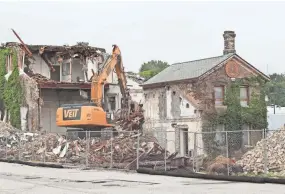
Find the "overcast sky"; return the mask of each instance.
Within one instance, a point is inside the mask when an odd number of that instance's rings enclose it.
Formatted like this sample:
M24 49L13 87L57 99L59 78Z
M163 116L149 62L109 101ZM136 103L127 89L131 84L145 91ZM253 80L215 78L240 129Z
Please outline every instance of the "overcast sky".
M10 3L0 2L0 42L17 41L10 29L14 28L27 44L51 44L60 45L67 44L71 45L81 41L89 42L93 46L103 47L110 53L112 44L117 44L122 52L125 68L130 71L137 71L142 63L151 60L161 60L171 63L180 62L221 55L223 51L223 39L222 35L224 30L234 30L236 34L236 49L238 54L253 65L265 73L285 73L285 63L283 59L285 49L285 27L284 23L285 15L285 2L272 3L268 2L227 2L210 3L178 2L86 2L82 3L76 2L71 3L65 2L50 2Z

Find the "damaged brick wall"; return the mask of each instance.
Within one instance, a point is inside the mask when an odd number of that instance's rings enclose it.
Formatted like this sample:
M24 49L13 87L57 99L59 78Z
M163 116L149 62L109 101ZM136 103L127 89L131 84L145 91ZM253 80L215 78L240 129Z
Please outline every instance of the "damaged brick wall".
M214 109L214 87L216 86L223 85L225 86L232 82L231 78L226 74L225 67L226 63L225 65L212 72L210 75L203 77L193 84L193 91L194 100L198 102L200 104L200 108L205 111ZM237 77L238 78L243 78L247 77L254 76L253 71L242 66L242 62L235 59L233 59L227 63L236 63L239 67L239 73Z
M42 104L42 102L39 96L39 90L37 86L37 82L25 74L22 74L20 77L23 90L23 102L22 107L28 108L27 109L27 113L25 117L25 121L26 125L23 129L34 132L39 130L40 128L40 116L39 118L40 112L40 108ZM24 121L22 119L22 125Z

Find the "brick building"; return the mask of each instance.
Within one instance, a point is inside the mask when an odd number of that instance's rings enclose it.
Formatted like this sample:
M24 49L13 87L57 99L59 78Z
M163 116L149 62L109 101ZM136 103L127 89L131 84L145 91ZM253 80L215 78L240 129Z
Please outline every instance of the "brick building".
M145 131L156 136L162 145L167 144L169 151L177 151L182 155L188 155L194 148L194 137L192 133L184 133L187 132L201 132L201 128L203 121L201 117L201 113L209 108L214 107L217 111L227 109L224 105L225 89L228 84L238 78L242 78L254 76L260 76L266 80L270 78L260 71L236 53L235 44L235 39L236 35L234 31L225 31L223 35L224 39L224 46L223 55L207 58L173 64L158 74L147 81L142 85L144 90L145 100L144 108L146 121L144 127ZM240 88L240 102L242 106L248 106L250 95L254 89L246 85ZM202 138L195 140L201 149L203 146ZM244 137L244 144L249 143L246 142L249 137ZM223 126L219 126L217 130L223 130ZM243 126L244 129L248 129L248 126Z

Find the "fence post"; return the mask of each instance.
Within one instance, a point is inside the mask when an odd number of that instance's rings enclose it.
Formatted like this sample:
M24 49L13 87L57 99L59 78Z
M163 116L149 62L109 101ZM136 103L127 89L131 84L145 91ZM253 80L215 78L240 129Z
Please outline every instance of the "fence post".
M197 134L198 133L194 132L194 146L193 161L193 171L196 172L197 172L197 164L196 160L197 154Z
M228 139L228 133L226 130L226 137L225 135L226 141L226 158L229 158L229 152ZM227 162L227 174L229 177L229 162Z
M34 157L35 159L34 152L34 144L35 140L34 142L34 137L32 137L32 161L35 161Z
M19 139L18 148L19 146L18 153L18 159L21 160L21 138Z
M111 147L111 151L110 149L111 153L111 161L110 168L113 168L113 131L109 131L111 132L111 143L110 141Z
M43 160L44 164L46 161L45 160L47 147L47 141L46 143L47 139L44 139L44 148L45 148L43 153L44 155Z
M267 152L266 145L267 147L266 134L266 129L263 129L263 141L264 139L263 144L263 153L264 167L264 173L266 174L268 173L267 168L268 164L267 157Z
M139 149L140 139L140 135L138 135L137 140L137 150L136 148L137 156L137 169L139 169Z
M7 155L8 149L7 151L8 141L8 137L6 137L5 143L6 141L5 150L5 154L7 160L8 158L8 153Z
M166 155L167 145L167 138L165 139L165 143L164 156L164 165L165 169L163 170L167 171L167 166L166 157L167 153ZM167 133L167 132L166 131L166 133ZM167 137L167 134L166 135Z
M66 142L68 142L68 131L66 130L65 134ZM67 161L67 157L65 155L64 162L66 166Z
M86 150L85 154L86 158L86 164L85 164L87 169L88 165L88 159L89 145L88 131L86 129L85 134L86 138L85 136L86 142L86 149L84 150ZM89 132L89 137L90 135L90 130Z

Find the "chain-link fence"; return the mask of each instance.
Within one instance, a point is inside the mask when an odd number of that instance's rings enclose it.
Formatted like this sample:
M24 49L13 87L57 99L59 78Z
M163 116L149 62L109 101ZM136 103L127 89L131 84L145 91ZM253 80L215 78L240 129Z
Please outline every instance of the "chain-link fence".
M126 131L116 132L118 131L70 131L64 134L46 133L39 134L31 133L10 132L9 134L1 134L0 139L0 159L15 160L49 163L55 163L69 166L95 168L110 168L131 170L135 170L139 168L145 168L160 171L186 171L190 173L220 174L227 175L266 176L281 177L285 176L285 130L272 131L262 130L225 131L205 132L191 132L181 129L173 131L168 131L163 128L158 129L149 130L143 134L139 134L134 132Z

